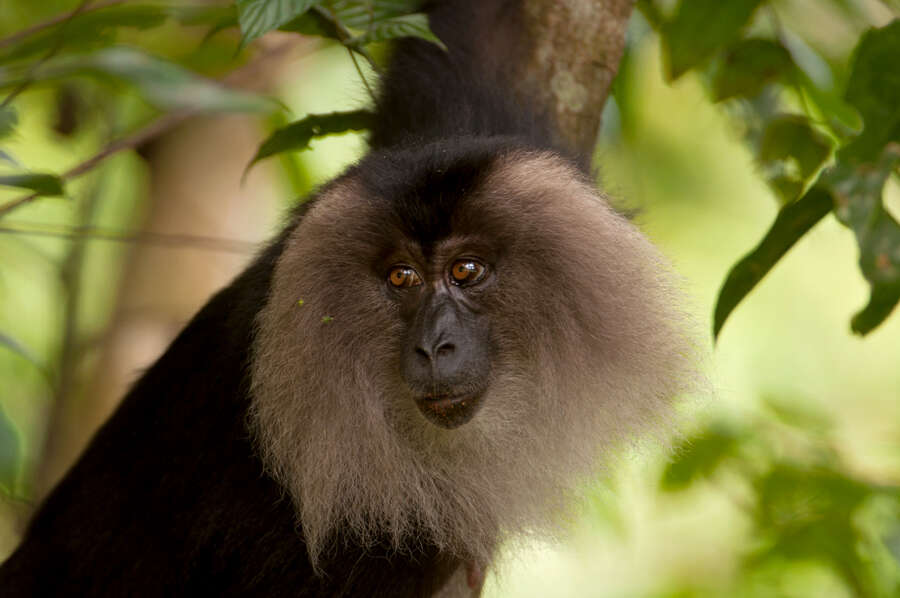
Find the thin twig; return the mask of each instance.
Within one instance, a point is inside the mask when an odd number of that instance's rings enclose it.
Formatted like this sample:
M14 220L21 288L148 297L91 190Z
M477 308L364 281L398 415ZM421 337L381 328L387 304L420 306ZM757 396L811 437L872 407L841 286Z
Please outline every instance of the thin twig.
M185 110L166 114L130 135L111 142L98 153L65 172L61 177L66 180L78 177L92 170L109 157L123 150L136 148L173 128L196 112L195 111ZM0 206L0 218L21 206L28 203L41 196L39 193L32 193L18 198Z
M84 239L77 239L69 245L58 272L62 294L62 327L51 408L47 418L43 445L37 467L31 473L35 487L47 487L48 476L54 463L49 462L46 455L54 455L60 452L54 448L63 440L60 434L66 408L72 395L77 377L77 365L81 358L76 348L80 330L79 316L83 299L82 290L82 276L87 245ZM102 188L101 183L95 183L85 195L84 201L79 202L78 217L79 222L84 223L91 221L96 213Z
M30 66L24 78L4 99L0 104L0 109L7 107L14 99L31 85L34 79L34 75L38 69L50 59L57 54L64 44L66 29L71 21L86 9L91 0L82 0L78 7L64 18L51 48L38 60Z
M379 72L379 68L373 57L364 48L353 45L350 43L354 38L352 32L329 10L315 4L311 9L334 25L336 34L340 43L353 52L357 52L365 58L375 72Z
M29 37L34 34L62 23L78 15L104 9L115 5L122 4L127 0L111 0L96 4L92 6L82 8L80 7L75 9L69 13L58 15L52 18L19 31L4 38L0 39L0 48L11 46Z
M227 238L182 234L150 232L133 232L90 226L58 226L20 222L6 222L0 226L0 234L49 237L57 238L153 245L178 249L187 248L241 254L251 254L257 250L258 244L253 242Z
M355 68L357 72L372 100L372 101L377 103L377 99L375 94L363 72L355 56L354 52L351 48L347 47L347 50Z
M94 169L109 157L122 151L133 149L167 132L191 117L203 112L199 110L192 109L163 114L137 131L122 138L112 141L96 154L68 170L60 177L64 180L76 178ZM281 56L296 45L292 42L287 42L273 48L242 67L237 69L224 78L223 82L232 86L239 86L247 80L248 76L264 62ZM16 209L42 196L38 193L31 193L10 201L0 206L0 219Z

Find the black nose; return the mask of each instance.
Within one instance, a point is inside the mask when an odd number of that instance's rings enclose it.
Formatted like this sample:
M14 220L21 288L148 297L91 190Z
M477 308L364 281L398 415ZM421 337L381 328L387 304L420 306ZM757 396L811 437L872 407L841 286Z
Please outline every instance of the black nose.
M431 385L453 384L465 377L467 369L467 351L463 350L469 344L464 342L461 344L441 334L436 340L431 334L424 334L418 339L413 348L411 359L407 372L414 381Z
M431 364L436 367L438 362L452 357L456 350L456 345L448 341L438 341L429 347L427 343L423 343L415 347L415 353L421 359Z
M424 298L411 324L403 362L403 375L408 384L416 393L451 393L480 384L489 370L487 323L472 314L468 314L446 294L433 294Z

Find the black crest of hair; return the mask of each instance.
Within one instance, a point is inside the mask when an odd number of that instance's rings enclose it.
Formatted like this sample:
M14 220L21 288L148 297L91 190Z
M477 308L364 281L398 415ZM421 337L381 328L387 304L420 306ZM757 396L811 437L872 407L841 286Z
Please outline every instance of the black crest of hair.
M363 182L374 197L391 198L409 236L427 245L445 236L457 201L476 188L497 157L517 149L548 150L567 158L589 176L589 156L578 156L571 148L555 143L553 118L537 106L509 93L515 82L511 81L502 63L523 55L530 42L522 33L522 4L516 0L499 0L480 2L448 0L427 3L433 32L448 46L446 50L421 39L401 39L383 79L376 105L378 115L369 140L372 151L359 167Z
M415 537L401 550L377 541L361 547L350 538L335 538L335 549L323 555L320 574L311 565L293 503L265 469L248 431L251 350L258 313L266 303L274 269L292 230L305 215L301 208L286 229L242 274L210 300L153 366L136 383L69 472L38 509L20 546L0 568L0 592L4 597L101 596L430 596L460 567L460 560ZM423 40L401 40L382 80L370 153L348 172L374 198L389 203L408 235L426 245L447 235L450 216L469 190L478 188L496 156L522 148L551 150L568 158L586 173L586 160L553 143L553 121L538 109L514 100L502 75L502 62L521 56L520 2L509 0L451 1L430 5L431 27L449 48L447 52ZM477 44L484 44L497 55L485 62Z
M491 0L480 2L450 0L430 3L431 27L435 34L446 43L447 51L421 39L405 39L400 41L387 71L377 101L378 118L370 136L370 145L374 149L415 146L438 140L477 138L499 136L511 137L524 146L540 149L550 149L581 162L568 148L553 144L554 126L552 117L535 105L530 105L511 93L515 82L509 79L504 63L525 55L531 42L523 34L521 1L515 0Z
M467 196L478 189L497 157L522 146L515 138L466 136L427 143L409 148L374 151L365 158L351 172L363 186L369 196L385 202L404 234L427 247L449 235L453 214L459 209Z

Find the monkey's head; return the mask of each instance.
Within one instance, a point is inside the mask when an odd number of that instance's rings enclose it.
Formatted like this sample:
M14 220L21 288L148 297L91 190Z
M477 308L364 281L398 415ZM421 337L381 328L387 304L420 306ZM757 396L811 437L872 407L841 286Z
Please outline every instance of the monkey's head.
M487 560L503 533L540 529L577 485L597 471L603 451L664 419L673 398L692 386L692 350L667 266L649 242L608 204L576 170L554 154L518 148L505 139L429 145L412 150L374 153L322 191L289 236L275 271L269 301L260 314L253 364L252 425L265 463L294 499L313 563L330 540L344 533L364 542L387 542L399 550L425 540L467 558Z

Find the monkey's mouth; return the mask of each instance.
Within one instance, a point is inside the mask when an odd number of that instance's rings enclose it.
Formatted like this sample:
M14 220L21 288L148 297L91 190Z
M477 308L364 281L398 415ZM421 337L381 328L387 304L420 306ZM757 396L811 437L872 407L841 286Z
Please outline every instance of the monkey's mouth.
M415 401L417 406L426 418L435 425L448 429L456 428L470 421L481 406L481 394L453 394L447 393L445 394L427 394L416 397Z

